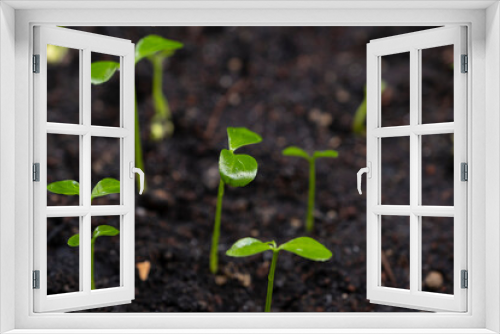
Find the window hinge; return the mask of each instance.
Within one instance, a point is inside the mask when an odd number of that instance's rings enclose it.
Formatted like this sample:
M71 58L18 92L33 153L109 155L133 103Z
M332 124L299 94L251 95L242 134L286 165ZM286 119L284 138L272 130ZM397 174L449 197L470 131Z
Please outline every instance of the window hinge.
M40 55L36 54L34 54L33 57L33 73L40 73Z
M39 270L35 270L34 269L32 278L33 282L32 284L33 289L40 289L40 272Z
M33 166L33 181L38 182L40 181L40 164L38 163L34 163Z
M463 289L467 289L468 287L468 271L466 270L461 270L461 288Z
M466 55L461 55L461 73L468 73L468 56Z
M468 181L468 164L466 163L461 163L461 181Z

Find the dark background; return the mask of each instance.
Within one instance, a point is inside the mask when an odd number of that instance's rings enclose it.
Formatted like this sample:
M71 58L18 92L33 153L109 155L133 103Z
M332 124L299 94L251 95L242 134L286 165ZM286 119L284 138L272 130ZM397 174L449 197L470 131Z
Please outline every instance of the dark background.
M266 241L274 240L279 244L306 234L304 226L307 199L308 167L306 161L281 155L281 150L290 145L297 145L309 151L331 149L339 151L338 159L322 159L317 162L315 230L311 235L334 253L333 259L324 263L312 262L285 252L280 253L275 280L273 312L341 312L408 311L404 309L370 304L366 297L366 197L356 191L356 172L366 165L366 137L352 133L354 113L363 100L366 78L366 45L370 40L425 29L418 27L72 27L79 30L128 39L135 43L147 35L155 34L184 43L184 47L165 62L163 89L171 108L175 131L172 137L159 142L150 139L150 123L155 111L151 94L152 66L146 59L136 65L136 90L148 188L145 194L136 198L135 253L138 267L151 266L144 282L136 272L136 299L130 304L93 310L104 312L263 312L271 252L240 259L226 257L224 253L238 239L249 236ZM219 177L218 160L220 150L227 147L226 130L227 126L244 126L262 135L263 143L240 149L258 159L259 171L255 180L245 188L225 188L219 258L219 272L216 276L209 274L208 261ZM424 290L453 293L453 220L436 225L438 219L428 218L423 225L423 268ZM447 47L424 51L423 81L431 89L424 91L425 119L436 122L452 120L453 55ZM423 140L423 185L426 204L453 205L453 161L452 136L442 135ZM78 290L78 250L66 246L67 238L78 231L78 223L62 219L49 222L49 292L58 293ZM382 217L382 247L386 262L382 270L383 285L407 288L409 283L409 217ZM382 99L383 126L407 124L409 109L409 60L403 56L384 57L382 79L388 83ZM407 138L390 138L383 141L382 199L384 204L408 204L409 142ZM72 52L49 68L49 120L66 121L75 99L74 84L78 84L78 53ZM78 175L78 145L62 139L49 144L49 182ZM96 283L98 288L116 286L119 237L103 237L96 242ZM92 118L108 124L117 124L118 74L104 86L92 88ZM96 139L98 147L92 153L93 183L120 168L117 145ZM49 193L49 205L64 205L69 199ZM114 204L118 197L110 196L92 204ZM96 54L92 61L113 58Z

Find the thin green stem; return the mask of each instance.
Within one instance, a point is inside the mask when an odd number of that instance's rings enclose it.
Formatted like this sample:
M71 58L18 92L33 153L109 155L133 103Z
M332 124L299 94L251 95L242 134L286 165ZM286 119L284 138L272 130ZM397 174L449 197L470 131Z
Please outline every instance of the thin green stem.
M273 256L269 273L268 278L268 286L266 299L265 312L271 312L272 297L274 281L275 270L278 257L279 250L275 249L273 251Z
M142 152L141 136L139 123L139 119L137 99L136 92L134 88L135 113L135 167L140 168L143 172L145 169L144 170L143 150ZM144 180L144 191L146 191L147 187L147 180L148 179ZM137 182L137 186L140 187L140 178L136 178Z
M93 238L91 241L91 290L94 290L95 288L94 270L94 244L95 240Z
M223 180L221 178L219 185L216 211L212 241L210 257L210 271L214 274L218 271L218 246L220 234L221 217L222 207L222 203L224 192L224 187L225 185Z
M166 136L171 136L173 132L173 125L171 121L171 114L168 102L163 92L163 65L165 56L161 54L159 54L149 57L153 67L153 72L152 91L156 115L153 120L152 129L152 138L156 140L162 139Z
M315 194L315 159L310 157L309 162L309 185L308 204L306 222L306 228L307 232L312 232L314 225L314 218L313 214L314 212Z
M160 115L166 119L170 118L170 111L168 103L166 98L163 93L163 68L164 56L160 55L155 56L150 58L153 66L153 80L152 87L156 113Z

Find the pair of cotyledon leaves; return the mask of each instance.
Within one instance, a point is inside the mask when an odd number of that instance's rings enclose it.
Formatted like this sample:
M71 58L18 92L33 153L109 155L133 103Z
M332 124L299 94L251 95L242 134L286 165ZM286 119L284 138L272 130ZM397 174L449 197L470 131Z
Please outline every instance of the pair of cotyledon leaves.
M120 193L120 181L113 178L104 178L96 184L96 185L92 190L91 197L91 201L95 198L104 196L116 193ZM79 187L79 183L74 180L64 180L51 183L47 186L47 190L53 193L71 196L72 195L80 195Z
M287 242L276 248L274 241L270 242L263 242L257 239L248 237L239 240L225 253L229 256L236 257L246 257L270 250L277 251L284 250L313 261L328 261L332 256L331 251L314 239L307 237L300 237Z
M305 159L309 161L313 160L317 158L335 158L338 156L338 152L333 150L318 151L312 152L314 153L310 156L307 152L300 148L295 146L291 146L282 151L282 155L289 156L300 157Z
M119 234L119 230L112 226L106 225L100 225L94 229L94 231L92 235L91 243L94 243L95 241L98 237L107 236L115 236ZM80 235L76 234L74 235L68 239L67 244L71 247L79 247Z
M166 57L170 56L177 50L183 47L183 44L177 41L167 39L157 35L148 35L140 40L136 45L135 54L135 63L139 62L141 59L152 56L158 53L162 53ZM91 84L98 85L107 82L114 74L119 69L120 65L118 62L112 61L98 61L91 64Z
M262 137L246 128L242 127L237 128L233 127L228 127L227 130L229 149L223 149L220 154L219 163L219 170L222 181L234 187L243 187L255 179L258 167L257 161L251 156L244 154L235 154L234 152L239 148L248 145L259 143L262 141Z
M98 182L91 192L91 202L94 198L116 193L120 193L120 181L113 178L105 178ZM58 194L67 195L79 195L79 182L72 180L64 180L51 183L47 187L48 191ZM119 234L119 230L109 225L100 225L94 230L91 242L93 243L96 238L103 236L114 236ZM75 234L68 239L67 244L72 247L79 247L80 236L79 234Z

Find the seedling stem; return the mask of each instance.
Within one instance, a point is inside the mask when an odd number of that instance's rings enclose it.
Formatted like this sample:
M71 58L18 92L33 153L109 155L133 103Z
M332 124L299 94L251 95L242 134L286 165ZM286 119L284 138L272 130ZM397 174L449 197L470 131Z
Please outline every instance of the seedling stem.
M275 271L278 257L279 249L278 251L275 247L273 250L273 255L270 269L268 277L268 286L266 299L265 312L270 312L271 310L272 299L274 280Z
M219 184L217 201L216 212L212 241L210 260L210 270L214 275L217 271L218 267L218 246L220 234L221 217L223 197L224 193L224 187L225 185L223 180L221 179Z
M306 231L310 233L313 229L314 223L314 214L315 192L315 175L316 177L315 168L315 158L309 158L309 187L308 204L306 222Z

